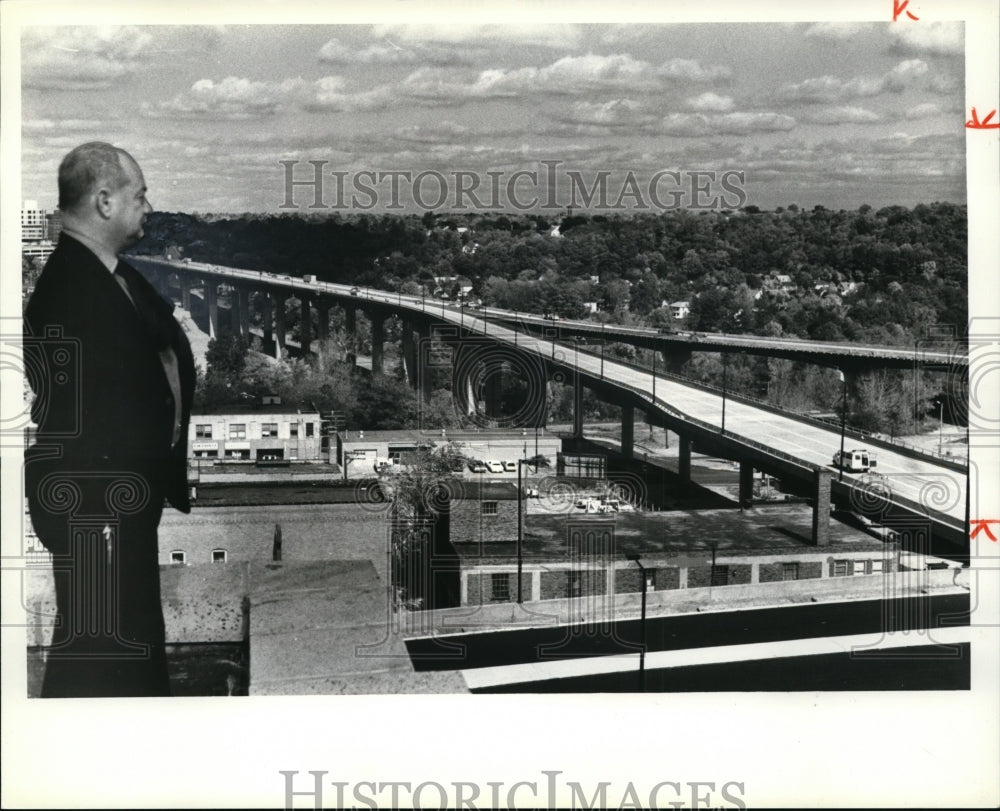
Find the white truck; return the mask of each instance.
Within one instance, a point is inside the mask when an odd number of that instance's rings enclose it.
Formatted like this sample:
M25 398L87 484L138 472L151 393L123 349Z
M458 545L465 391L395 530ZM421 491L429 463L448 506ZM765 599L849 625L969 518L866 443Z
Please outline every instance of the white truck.
M852 450L834 453L832 464L836 467L842 469L847 472L868 472L876 468L877 464L874 454L865 449L852 449Z

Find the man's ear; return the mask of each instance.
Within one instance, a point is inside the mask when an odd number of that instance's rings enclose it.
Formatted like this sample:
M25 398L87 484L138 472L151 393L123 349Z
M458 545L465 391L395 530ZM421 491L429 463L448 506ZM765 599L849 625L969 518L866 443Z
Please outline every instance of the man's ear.
M104 219L110 219L113 207L113 202L111 193L106 188L100 188L95 196L95 208L100 216Z

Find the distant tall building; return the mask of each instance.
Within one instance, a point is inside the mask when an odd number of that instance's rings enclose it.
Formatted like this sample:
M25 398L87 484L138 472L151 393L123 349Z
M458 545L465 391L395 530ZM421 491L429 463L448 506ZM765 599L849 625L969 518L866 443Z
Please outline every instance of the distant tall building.
M56 216L58 220L58 231L61 231L61 217L58 213L51 215L38 207L37 201L31 200L25 200L21 211L22 255L33 258L38 258L41 262L45 262L54 249L53 238L51 234L51 217Z

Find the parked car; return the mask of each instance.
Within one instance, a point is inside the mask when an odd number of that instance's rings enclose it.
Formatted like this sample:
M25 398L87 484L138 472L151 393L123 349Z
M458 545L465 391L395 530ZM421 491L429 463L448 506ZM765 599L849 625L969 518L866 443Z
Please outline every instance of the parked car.
M355 296L359 295L359 288L355 286L350 289L350 295Z
M516 472L518 467L517 461L511 461L507 460L502 462L505 472Z
M478 473L487 472L487 468L482 461L478 460L470 460L468 463L469 470L474 473Z
M488 470L493 473L500 473L505 472L505 468L503 462L492 460L485 463Z

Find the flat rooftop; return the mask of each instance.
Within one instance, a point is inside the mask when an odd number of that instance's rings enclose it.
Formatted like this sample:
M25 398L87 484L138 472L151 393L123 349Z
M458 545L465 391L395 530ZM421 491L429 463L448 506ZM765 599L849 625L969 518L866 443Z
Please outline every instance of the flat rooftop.
M524 524L523 557L531 561L566 560L568 551L568 532L571 527L612 527L614 532L614 557L638 554L652 557L682 555L698 558L710 558L715 543L717 556L736 555L782 555L790 553L838 553L882 550L887 545L862 531L831 519L828 545L819 547L812 544L812 509L805 505L760 506L743 512L734 509L652 512L625 512L609 515L587 514L580 511L558 515L527 515ZM453 537L452 542L460 557L484 563L508 562L517 555L516 539L481 543L477 540L461 541Z
M291 415L300 414L319 417L319 412L314 409L285 404L267 404L267 405L247 403L248 404L233 404L221 405L205 408L200 408L192 412L192 420L199 416L216 416L233 415L240 416L257 414L272 415Z
M414 442L436 442L440 441L467 442L490 440L529 440L534 441L535 429L525 429L524 433L519 429L514 431L494 429L472 430L447 430L443 437L440 429L426 429L369 430L365 429L339 432L338 436L345 442L371 441ZM538 439L560 440L559 436L544 429L538 429Z

